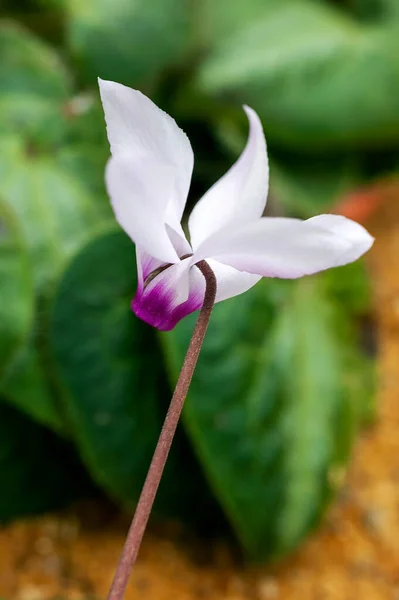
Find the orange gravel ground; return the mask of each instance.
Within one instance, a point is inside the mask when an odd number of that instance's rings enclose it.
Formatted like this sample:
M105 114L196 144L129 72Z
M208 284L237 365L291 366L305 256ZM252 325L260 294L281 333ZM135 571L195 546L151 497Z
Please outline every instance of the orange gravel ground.
M128 600L399 600L399 285L399 209L392 203L380 210L370 227L378 239L369 259L376 290L376 315L379 325L380 347L380 384L378 416L376 422L364 433L357 446L341 498L332 509L320 531L304 544L296 554L278 567L260 570L244 568L236 564L227 547L217 543L212 546L188 539L177 527L162 532L152 529L146 538L127 595ZM122 545L127 524L111 522L103 516L88 528L87 519L80 514L57 515L14 524L0 532L0 596L7 600L88 599L105 598Z

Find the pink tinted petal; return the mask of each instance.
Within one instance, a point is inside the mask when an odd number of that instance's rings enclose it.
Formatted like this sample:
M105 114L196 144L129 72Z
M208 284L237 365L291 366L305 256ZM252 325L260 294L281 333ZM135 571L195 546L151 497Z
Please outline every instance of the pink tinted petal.
M195 254L195 259L210 257L239 270L268 277L295 278L315 273L329 268L343 265L356 260L372 246L373 239L362 226L342 217L331 215L324 215L304 222L296 219L272 218L263 218L250 224L231 231L225 230L205 241Z
M160 268L159 262L142 252L137 252L139 275L139 282L137 292L132 302L132 309L136 316L147 323L163 331L172 330L178 322L189 314L200 309L203 303L205 291L205 279L197 267L193 265L191 259L186 259L179 263L166 268L144 287L144 283L154 269ZM219 263L214 260L208 260L217 278L217 288L216 303L245 292L258 282L261 277L241 272L232 267Z
M172 329L181 319L202 306L203 300L200 290L190 284L192 266L189 258L167 268L155 276L148 284L138 288L136 295L132 302L132 309L136 316L152 326L164 331Z
M238 160L224 176L211 188L195 206L189 219L189 227L192 245L195 249L209 236L230 223L245 223L258 218L262 215L266 203L268 188L268 162L264 135L261 123L257 114L250 107L244 107L249 120L250 129L247 145Z
M141 291L144 287L144 283L153 271L154 271L168 263L166 263L157 259L153 257L149 254L140 246L136 246L136 255L138 278L138 287Z
M165 211L168 205L172 206L171 211L178 224L183 212L190 184L193 166L193 152L188 138L169 115L160 109L148 98L138 91L117 83L99 79L100 92L107 126L107 132L113 156L129 156L131 169L138 169L142 161L149 161L152 165L152 178L159 178L159 171L167 167L173 172L173 176L168 180L168 186L163 181L163 194L158 198L151 198L151 201L163 203Z

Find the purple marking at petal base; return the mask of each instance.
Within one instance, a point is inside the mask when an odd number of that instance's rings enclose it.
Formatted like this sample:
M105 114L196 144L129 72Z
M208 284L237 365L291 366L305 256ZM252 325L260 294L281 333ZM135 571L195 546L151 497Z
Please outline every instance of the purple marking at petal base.
M135 315L142 320L152 326L157 328L162 331L168 331L174 328L179 321L189 314L201 308L204 299L198 293L190 291L188 299L179 305L175 306L174 299L175 293L173 289L169 288L160 282L149 291L138 289L136 294L131 303L131 307Z

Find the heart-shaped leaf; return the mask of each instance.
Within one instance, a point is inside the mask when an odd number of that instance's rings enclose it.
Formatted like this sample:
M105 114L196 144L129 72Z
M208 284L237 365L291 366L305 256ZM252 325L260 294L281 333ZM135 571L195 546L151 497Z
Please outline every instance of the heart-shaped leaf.
M347 354L359 352L341 325L345 320L325 294L323 281L314 278L291 283L264 280L248 293L216 306L193 380L184 412L184 422L216 494L247 553L257 559L279 556L292 549L319 520L333 487L334 476L344 466L354 431L353 387L347 383ZM175 377L189 338L194 318L186 318L169 335L163 335L166 356L170 361Z
M52 319L51 338L60 374L69 392L65 400L72 425L72 432L85 462L96 481L125 506L131 507L137 500L162 424L165 405L162 361L152 329L134 317L130 309L130 302L136 286L136 271L134 247L129 239L121 232L109 232L98 236L88 243L71 263L64 274L57 290ZM215 511L202 477L189 451L177 436L159 493L158 502L159 508L183 517L189 515L193 521L200 519L193 508L207 506L207 517L211 518Z

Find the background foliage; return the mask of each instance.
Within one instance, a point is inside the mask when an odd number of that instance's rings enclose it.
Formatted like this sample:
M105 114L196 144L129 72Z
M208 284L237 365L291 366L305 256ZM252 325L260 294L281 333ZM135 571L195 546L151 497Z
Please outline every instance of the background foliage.
M103 171L109 152L96 83L97 75L138 88L174 116L191 138L197 160L188 207L231 165L245 144L246 124L240 105L247 102L260 113L268 139L271 165L270 212L306 217L328 209L349 189L397 169L399 151L399 12L396 0L350 0L317 2L310 0L152 0L3 0L0 10L0 472L1 481L0 520L53 508L88 494L105 493L123 508L133 508L196 317L186 318L172 333L158 334L132 316L129 306L136 285L134 246L116 229L104 190ZM159 513L180 518L214 532L229 528L252 559L276 558L293 549L318 522L340 483L356 432L372 413L373 361L361 343L361 324L370 313L368 282L363 263L296 282L263 281L245 295L217 305L157 503Z

